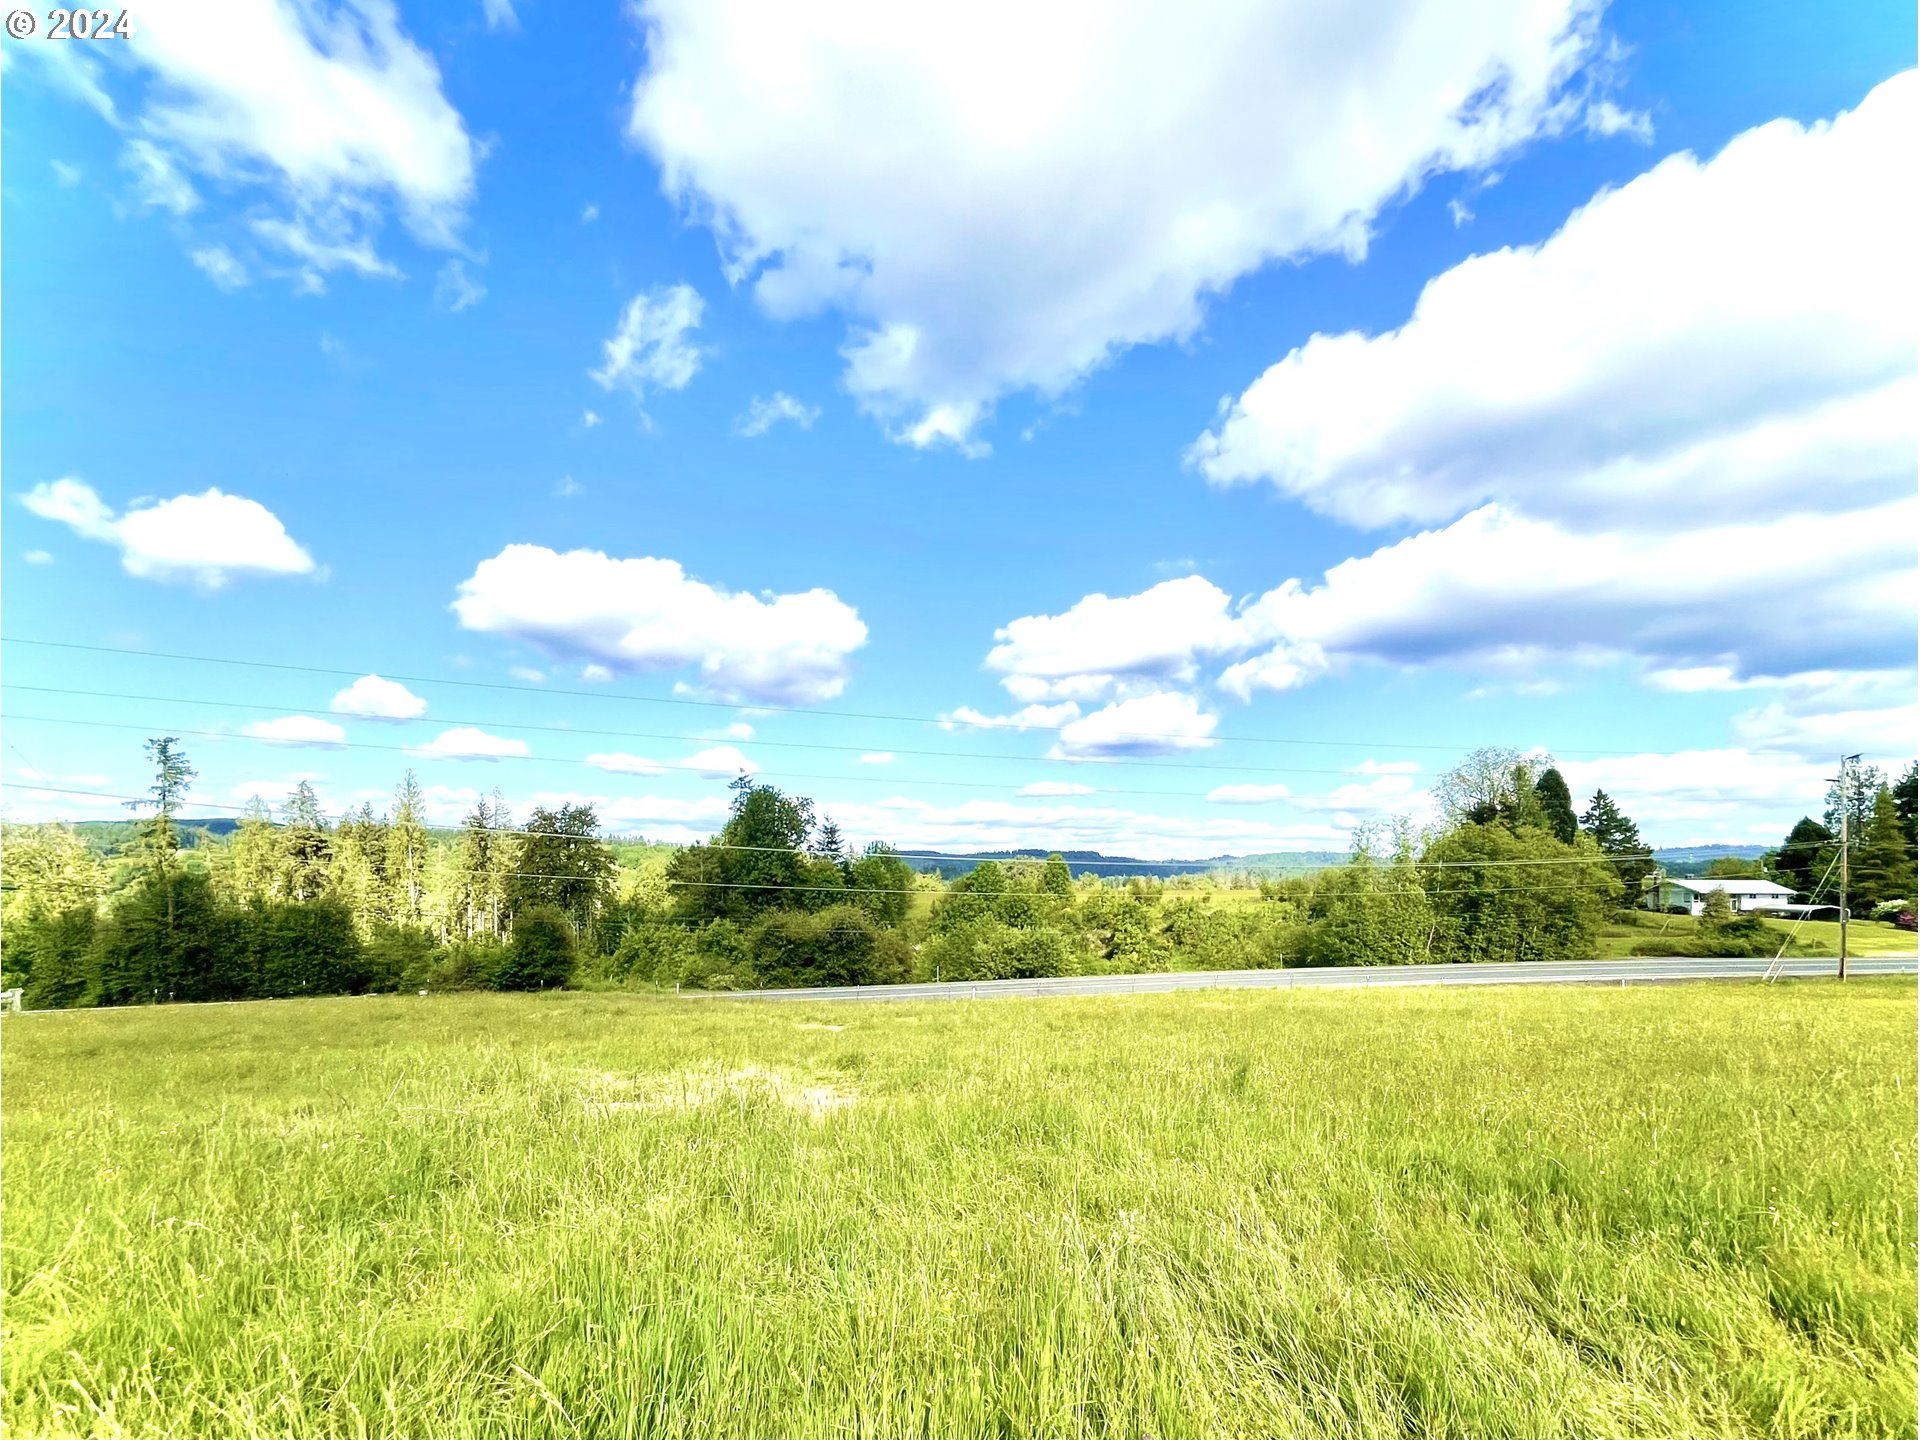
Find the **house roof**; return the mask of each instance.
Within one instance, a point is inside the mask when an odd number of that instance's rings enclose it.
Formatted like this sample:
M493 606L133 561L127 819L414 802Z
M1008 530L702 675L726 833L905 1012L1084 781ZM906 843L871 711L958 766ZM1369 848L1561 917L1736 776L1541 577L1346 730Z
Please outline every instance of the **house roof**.
M1768 880L1712 877L1667 878L1663 882L1704 895L1718 888L1730 896L1763 894L1787 896L1793 893L1791 888Z

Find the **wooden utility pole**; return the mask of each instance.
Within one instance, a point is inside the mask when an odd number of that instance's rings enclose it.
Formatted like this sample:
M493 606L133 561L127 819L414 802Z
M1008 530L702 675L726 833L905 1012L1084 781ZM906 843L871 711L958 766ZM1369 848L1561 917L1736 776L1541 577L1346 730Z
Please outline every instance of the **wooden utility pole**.
M1861 757L1857 754L1843 757L1838 780L1841 805L1841 820L1839 866L1839 941L1838 980L1843 981L1847 978L1849 909L1848 904L1850 825L1852 798L1850 783L1851 765Z

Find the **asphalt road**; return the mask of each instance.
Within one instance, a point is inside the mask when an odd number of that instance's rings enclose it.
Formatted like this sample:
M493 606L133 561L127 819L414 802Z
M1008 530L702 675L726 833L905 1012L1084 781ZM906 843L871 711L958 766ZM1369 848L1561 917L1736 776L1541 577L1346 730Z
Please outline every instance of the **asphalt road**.
M747 991L713 996L717 999L904 1001L1158 993L1198 989L1521 984L1618 984L1763 977L1772 962L1766 959L1667 958L1663 957L1552 963L1506 963L1188 972L1092 977ZM1849 975L1915 974L1916 956L1853 957L1849 962ZM1834 959L1793 959L1782 962L1780 977L1831 977L1837 967Z

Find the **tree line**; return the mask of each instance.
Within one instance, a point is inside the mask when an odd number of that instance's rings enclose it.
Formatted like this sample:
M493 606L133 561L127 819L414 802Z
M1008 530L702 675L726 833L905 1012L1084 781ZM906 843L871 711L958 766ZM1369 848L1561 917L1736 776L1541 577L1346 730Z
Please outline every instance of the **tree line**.
M275 817L256 801L229 836L185 846L176 819L195 775L171 737L149 742L156 778L132 844L108 864L65 826L9 827L4 915L7 977L33 1007L460 988L539 988L567 984L725 989L1275 966L1588 959L1612 914L1637 902L1658 870L1635 824L1603 790L1579 809L1550 757L1478 750L1436 784L1440 822L1419 834L1406 821L1358 830L1346 861L1300 878L1076 876L1064 858L990 860L947 882L917 871L885 843L855 851L813 801L743 777L733 782L728 818L711 840L678 848L608 840L591 806L536 807L519 827L498 794L481 799L453 833L428 826L421 787L407 774L387 812L365 805L330 824L309 785L299 785ZM1903 782L1832 797L1863 815L1855 870L1877 891L1895 884L1882 860L1888 806L1907 825L1902 876L1912 881L1911 771ZM1677 945L1735 954L1772 944L1760 921L1715 909ZM1825 840L1792 839L1761 866L1770 873L1819 875Z

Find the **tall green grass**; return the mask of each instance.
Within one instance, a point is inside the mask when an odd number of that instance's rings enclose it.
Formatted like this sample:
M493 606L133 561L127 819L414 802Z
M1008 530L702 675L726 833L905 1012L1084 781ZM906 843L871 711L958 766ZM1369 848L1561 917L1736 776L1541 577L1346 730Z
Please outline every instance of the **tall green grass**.
M4 1030L4 1422L8 1434L253 1435L1739 1435L1912 1434L1915 1427L1915 986L1908 980L1734 986L1289 992L840 1007L586 995L355 999L12 1017Z

